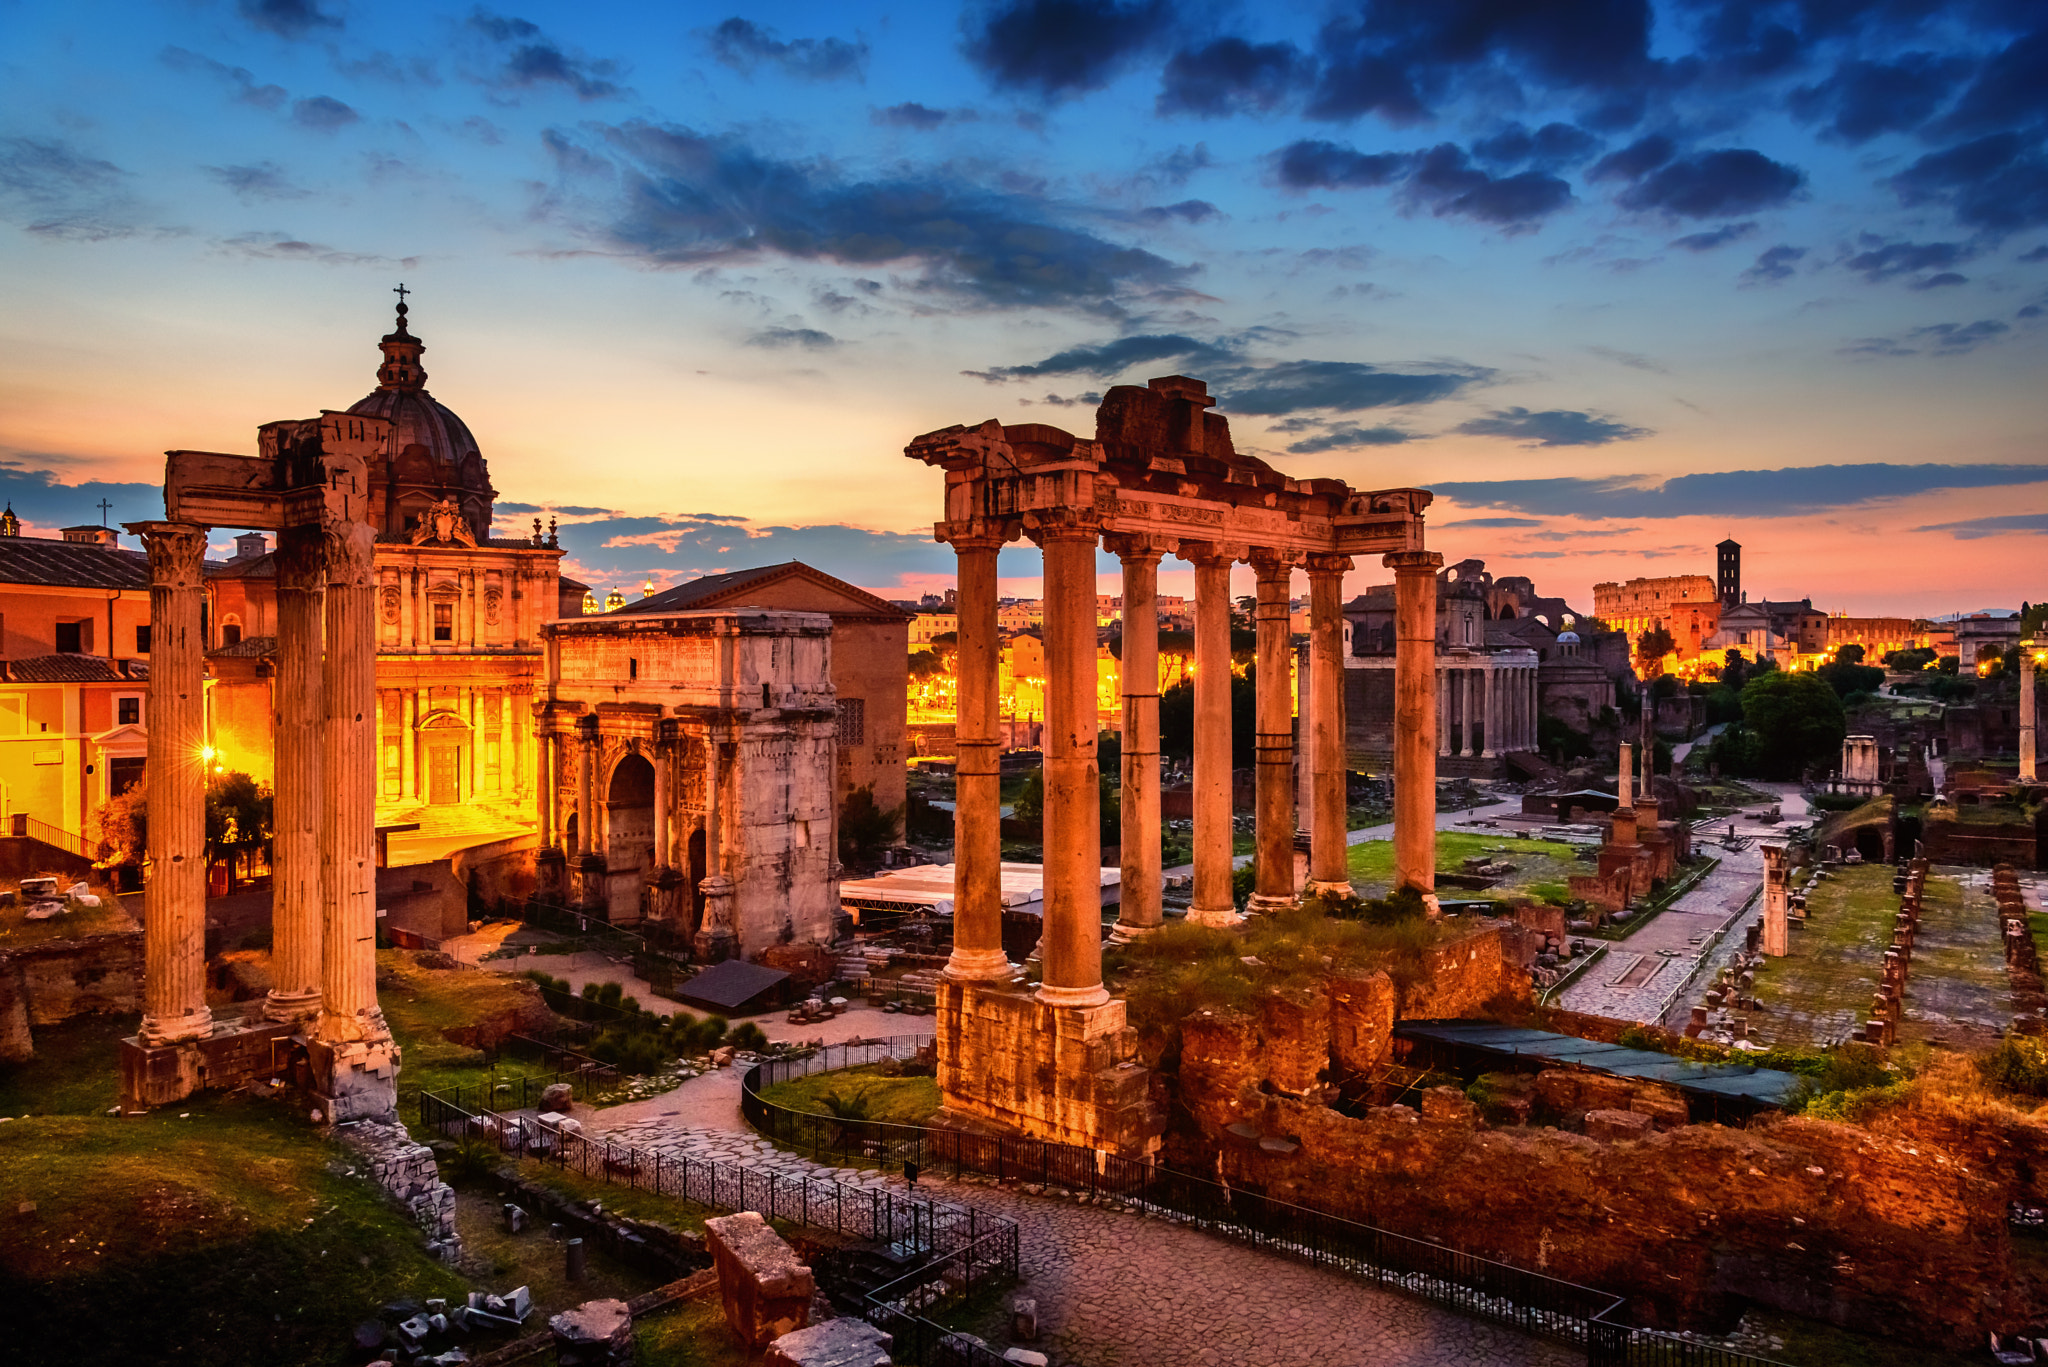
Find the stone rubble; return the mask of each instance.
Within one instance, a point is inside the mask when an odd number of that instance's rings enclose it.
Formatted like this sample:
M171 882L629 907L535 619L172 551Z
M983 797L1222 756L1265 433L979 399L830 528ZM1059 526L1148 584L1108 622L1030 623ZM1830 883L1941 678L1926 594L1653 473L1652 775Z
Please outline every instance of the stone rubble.
M339 1127L337 1134L343 1144L367 1161L372 1179L406 1208L424 1232L429 1252L451 1266L462 1258L462 1242L455 1226L455 1195L452 1188L440 1180L431 1148L414 1142L402 1122L394 1121L363 1121Z

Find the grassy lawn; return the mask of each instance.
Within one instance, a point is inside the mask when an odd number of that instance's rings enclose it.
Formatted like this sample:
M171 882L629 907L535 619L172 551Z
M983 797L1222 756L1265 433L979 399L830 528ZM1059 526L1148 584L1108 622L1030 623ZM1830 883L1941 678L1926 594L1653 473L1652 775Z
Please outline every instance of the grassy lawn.
M234 1096L200 1099L142 1118L39 1116L0 1125L0 1208L9 1224L0 1244L0 1302L8 1305L8 1358L20 1363L117 1364L192 1363L222 1364L337 1363L348 1360L349 1329L391 1298L462 1294L467 1284L426 1255L417 1229L363 1177L344 1175L355 1160L308 1128L301 1116L265 1101Z
M880 1074L879 1065L864 1065L853 1068L823 1073L771 1085L760 1093L765 1101L790 1109L824 1115L833 1114L822 1098L831 1093L850 1102L866 1102L866 1120L898 1124L922 1124L941 1107L941 1098L935 1078L927 1076L887 1077Z
M1574 847L1568 843L1519 838L1492 833L1484 834L1438 831L1436 839L1438 873L1461 873L1464 859L1484 856L1514 865L1516 870L1483 895L1493 896L1520 893L1536 899L1563 903L1570 875L1585 869L1574 857ZM1349 877L1360 896L1382 896L1391 888L1395 852L1392 841L1368 841L1348 848ZM1456 890L1442 890L1454 896Z
M704 1218L718 1213L662 1194L585 1175L548 1163L530 1159L517 1162L522 1178L576 1200L601 1202L606 1209L633 1219L657 1222L678 1230L702 1233Z
M756 1360L743 1349L727 1325L719 1298L714 1295L685 1302L635 1321L636 1362L642 1367L745 1367Z
M513 1010L537 998L537 989L522 979L471 970L431 970L418 967L405 951L387 950L378 952L379 1001L403 1054L399 1085L408 1095L416 1089L442 1091L456 1086L491 1082L497 1073L516 1077L539 1069L512 1059L494 1071L480 1051L448 1040L442 1032Z
M1823 1323L1768 1310L1752 1309L1746 1316L1747 1327L1781 1339L1785 1347L1770 1349L1764 1356L1798 1367L1950 1367L1958 1360L1955 1354L1852 1333Z
M1783 1047L1821 1047L1838 1041L1865 1018L1882 969L1882 958L1899 900L1892 890L1892 869L1882 864L1840 868L1808 894L1808 916L1804 924L1794 921L1789 956L1768 960L1756 979L1755 993L1762 1007L1761 1018L1751 1023L1766 1042ZM1952 880L1930 875L1925 904L1932 908L1955 887Z
M34 1028L35 1058L21 1064L0 1064L0 1116L102 1115L117 1104L119 1089L118 1040L137 1031L139 1015L94 1015L79 1017L59 1025Z

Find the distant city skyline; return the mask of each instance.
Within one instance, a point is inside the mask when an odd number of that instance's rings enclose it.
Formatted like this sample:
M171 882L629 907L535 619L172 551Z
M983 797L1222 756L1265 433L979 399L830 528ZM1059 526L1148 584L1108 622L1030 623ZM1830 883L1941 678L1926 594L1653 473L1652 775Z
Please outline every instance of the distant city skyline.
M1738 539L1752 596L1809 597L1824 610L1945 615L2036 598L2048 534L2048 412L2039 400L2048 304L2048 33L2038 4L1673 3L1220 5L1184 12L1151 0L1008 0L962 7L788 4L766 20L709 10L369 6L344 0L206 0L165 8L112 1L13 10L0 67L0 493L34 531L155 516L164 448L249 450L258 422L347 406L368 390L401 279L435 396L467 420L491 465L503 536L557 516L571 574L603 592L795 558L894 598L950 583L952 554L929 540L940 481L900 453L909 438L952 423L1045 421L1090 436L1094 395L1176 371L1209 380L1240 445L1291 474L1435 489L1431 546L1589 607L1594 581L1713 570L1713 544ZM1005 553L1006 592L1035 592L1036 555ZM1192 573L1169 560L1161 591L1190 593ZM1361 564L1350 591L1390 576Z

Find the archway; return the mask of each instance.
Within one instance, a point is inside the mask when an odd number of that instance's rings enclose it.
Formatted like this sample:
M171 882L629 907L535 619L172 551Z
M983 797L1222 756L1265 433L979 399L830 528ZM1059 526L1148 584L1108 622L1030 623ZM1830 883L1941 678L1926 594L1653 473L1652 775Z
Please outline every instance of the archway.
M689 836L687 857L688 899L689 913L687 930L693 937L702 924L705 900L701 885L708 874L706 859L706 838L704 830L700 827Z
M628 753L614 768L607 791L607 836L605 853L608 878L608 916L614 923L639 920L644 916L644 884L653 856L655 774L651 762L639 753Z

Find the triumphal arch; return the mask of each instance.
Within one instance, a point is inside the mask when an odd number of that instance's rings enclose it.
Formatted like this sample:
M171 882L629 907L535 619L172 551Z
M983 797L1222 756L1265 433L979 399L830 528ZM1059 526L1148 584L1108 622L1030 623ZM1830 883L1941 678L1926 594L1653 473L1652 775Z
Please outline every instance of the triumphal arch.
M1120 935L1141 935L1161 924L1156 578L1161 559L1174 554L1195 568L1194 890L1189 920L1219 926L1239 920L1231 894L1230 566L1247 561L1256 573L1257 662L1261 681L1289 677L1291 574L1305 569L1310 591L1309 767L1311 771L1310 887L1347 891L1341 577L1359 555L1378 555L1397 575L1396 883L1433 890L1435 799L1434 643L1438 554L1424 549L1424 489L1357 491L1339 479L1294 479L1237 450L1202 381L1174 375L1105 394L1093 441L1042 424L955 426L915 439L905 454L946 471L946 515L934 529L959 560L955 944L939 998L940 1082L949 1111L967 1123L985 1119L1058 1141L1140 1152L1158 1136L1145 1069L1135 1066L1121 1001L1110 999L1101 974L1099 795L1095 699L1096 547L1118 555L1123 568L1123 824ZM1027 992L1001 948L997 582L998 550L1023 535L1043 550L1046 682L1043 984ZM1262 686L1256 720L1257 914L1294 903L1294 735L1289 688Z

